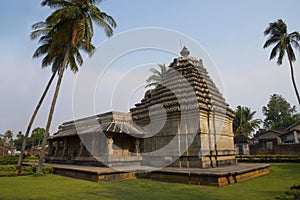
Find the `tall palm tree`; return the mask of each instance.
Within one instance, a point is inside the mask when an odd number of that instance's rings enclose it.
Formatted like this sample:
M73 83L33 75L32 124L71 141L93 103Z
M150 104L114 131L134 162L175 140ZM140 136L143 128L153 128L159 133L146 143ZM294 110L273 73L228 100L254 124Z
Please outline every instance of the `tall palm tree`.
M300 36L299 32L293 31L295 32L289 33L287 31L287 25L283 22L284 21L280 19L276 22L270 23L268 27L264 30L264 35L269 35L269 36L263 47L263 48L267 48L271 45L275 45L272 50L270 56L270 61L278 55L277 62L278 66L282 64L282 60L286 52L288 57L290 68L291 73L291 77L293 85L299 105L300 105L300 98L296 83L294 76L293 64L296 60L295 54L294 53L293 48L300 50L299 39L300 41Z
M160 71L154 68L152 68L149 70L153 73L146 81L146 83L149 83L144 87L150 87L154 86L155 87L161 84L163 80L167 70L165 64L158 64L159 68L160 66Z
M93 22L103 28L107 37L112 36L113 30L116 26L116 23L113 18L100 10L95 4L101 2L101 0L44 0L41 5L56 9L48 18L37 27L37 33L43 34L45 30L50 29L50 31L46 31L46 35L41 37L39 41L46 41L50 38L52 40L51 44L55 50L59 50L59 53L53 55L54 57L59 56L62 61L61 66L58 70L59 77L58 78L57 83L52 101L46 126L45 134L42 142L41 151L39 159L37 173L41 173L43 162L45 155L45 149L48 136L58 95L65 68L69 66L74 69L78 69L77 64L82 64L82 58L79 50L82 50L91 56L94 51L94 46L90 43L94 33L93 26ZM60 52L64 52L64 56L62 57Z
M235 117L233 123L233 131L235 134L236 135L241 134L247 136L249 136L257 127L258 129L261 122L261 120L259 119L253 119L254 115L255 115L256 111L251 111L251 109L247 107L245 107L237 106L236 110L235 111Z
M54 79L59 67L61 66L62 62L62 58L64 54L60 49L55 48L55 45L51 45L53 44L53 38L51 38L48 34L51 29L51 27L47 27L43 29L38 29L38 28L42 27L46 25L45 23L40 22L35 24L31 27L36 30L31 33L31 39L37 39L40 35L41 37L40 41L42 44L35 52L33 56L35 58L39 57L41 55L46 54L42 62L42 68L44 68L52 64L52 75L34 111L29 122L23 141L20 156L19 158L17 167L19 176L21 173L22 167L22 163L24 155L28 137L34 121L39 110ZM76 72L78 68L71 68L72 71Z

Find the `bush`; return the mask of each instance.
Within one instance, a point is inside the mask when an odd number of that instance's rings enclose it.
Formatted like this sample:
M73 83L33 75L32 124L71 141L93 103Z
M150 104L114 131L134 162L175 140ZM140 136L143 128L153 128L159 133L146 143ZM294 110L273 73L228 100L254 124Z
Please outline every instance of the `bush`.
M19 157L18 159L18 157L6 156L8 157L0 158L0 165L8 165L17 164L18 162Z
M52 166L44 166L42 170L43 174L52 174L53 172L54 171Z
M292 189L288 191L281 195L278 195L274 198L277 200L297 200L300 196L300 189L298 189L300 186L294 186L290 188Z
M17 176L17 172L15 171L0 171L0 177L10 177Z
M16 170L16 166L14 165L3 165L1 166L0 167L0 171L12 171Z
M17 176L18 172L17 173L16 165L2 165L4 166L0 166L0 177L6 177ZM36 165L33 165L29 166L23 166L22 168L21 175L28 175L35 174L36 170L37 170L37 166ZM48 174L53 173L53 167L49 166L45 166L44 168L43 166L43 174Z
M278 195L274 198L277 200L296 200L299 196L300 198L300 190L291 190L287 192L285 192L285 193L281 195Z

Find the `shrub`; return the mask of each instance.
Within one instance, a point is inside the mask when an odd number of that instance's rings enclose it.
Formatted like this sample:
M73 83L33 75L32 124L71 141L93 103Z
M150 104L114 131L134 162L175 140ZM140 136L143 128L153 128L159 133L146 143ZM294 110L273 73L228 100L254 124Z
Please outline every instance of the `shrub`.
M275 196L275 199L278 200L295 200L299 198L300 196L300 190L296 188L300 187L298 186L294 186L290 188L292 189L288 191L283 194Z
M42 170L43 174L50 174L54 172L52 171L54 171L52 166L44 166Z
M0 167L0 171L12 171L16 170L16 166L14 165L3 165L1 166Z
M17 176L17 174L16 165L2 165L4 166L0 166L0 177L6 177ZM21 175L28 175L35 174L36 170L37 170L37 166L35 165L32 165L28 166L23 166L22 168ZM53 173L53 167L49 166L45 166L44 168L43 166L43 174L48 174Z
M17 164L18 162L18 157L6 156L8 157L0 158L0 165L8 165Z

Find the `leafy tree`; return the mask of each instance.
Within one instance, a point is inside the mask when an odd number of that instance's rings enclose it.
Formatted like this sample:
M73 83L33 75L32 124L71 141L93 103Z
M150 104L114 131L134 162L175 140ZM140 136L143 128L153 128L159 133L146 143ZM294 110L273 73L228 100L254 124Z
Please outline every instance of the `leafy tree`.
M116 23L112 17L101 11L96 5L96 3L100 3L102 0L43 0L42 6L48 5L51 8L57 9L43 22L39 23L35 26L35 34L40 35L40 42L46 42L50 40L52 41L48 43L59 53L50 54L55 58L56 57L64 58L62 59L61 67L59 69L59 75L52 102L50 109L45 132L42 143L37 172L41 174L43 162L45 155L45 148L52 120L56 102L58 95L65 68L69 66L74 69L77 69L77 63L81 65L83 61L79 51L82 50L91 56L94 51L94 46L90 43L94 33L93 26L93 22L103 28L106 35L110 37L113 33L113 28L116 28ZM48 51L43 51L37 56L40 56L49 53ZM59 52L64 52L63 54Z
M22 131L19 131L17 135L15 140L14 141L14 145L18 151L21 151L23 142L24 141L24 137L25 137L22 133Z
M286 128L299 120L299 118L296 113L297 111L295 106L291 106L286 100L286 99L282 97L283 96L276 94L271 95L271 96L267 106L263 106L262 111L265 116L264 123L264 129L268 130L272 129L281 128Z
M45 129L43 128L37 127L39 128L35 128L32 132L31 137L29 139L29 143L33 145L32 146L40 145L42 143L43 137L45 133Z
M167 70L165 64L158 64L158 65L160 68L160 70L154 69L156 68L152 68L149 70L153 73L146 81L147 84L146 87L150 87L154 86L155 87L161 84L164 78L165 74Z
M300 41L300 35L299 33L295 31L291 33L287 33L287 25L280 19L276 22L270 23L268 27L265 29L264 34L269 36L263 47L264 48L266 48L272 45L275 45L272 50L270 56L270 61L278 55L277 62L278 66L282 64L282 60L286 52L288 57L290 68L291 73L291 77L293 85L299 105L300 105L300 98L295 79L294 75L293 64L296 60L296 56L295 56L293 48L300 50L299 39Z
M13 132L11 130L7 130L4 135L5 137L4 143L5 142L9 142L7 143L12 144ZM6 140L8 141L5 141Z
M247 107L241 107L240 105L236 107L235 113L235 117L233 123L233 130L236 135L239 134L245 135L246 136L250 136L250 135L255 129L259 128L261 121L260 119L253 119L256 112L257 111L251 111L251 109Z
M21 153L19 157L17 168L18 170L18 175L20 175L22 166L23 156L24 158L25 149L30 147L31 143L30 145L27 144L27 140L34 121L41 106L46 96L58 70L61 66L63 61L64 55L64 53L61 48L57 45L53 45L53 42L54 38L51 34L47 34L51 31L51 26L47 27L46 27L41 30L36 30L31 33L31 39L35 39L39 37L40 36L42 36L39 42L43 44L35 51L35 52L33 56L35 58L40 56L41 55L46 54L46 55L43 59L42 64L42 68L44 68L52 64L52 75L46 86L46 87L33 113L27 127L23 141L22 147L21 149ZM31 27L34 29L45 26L45 23L41 22L35 24ZM76 72L77 68L75 69L71 68L72 71Z

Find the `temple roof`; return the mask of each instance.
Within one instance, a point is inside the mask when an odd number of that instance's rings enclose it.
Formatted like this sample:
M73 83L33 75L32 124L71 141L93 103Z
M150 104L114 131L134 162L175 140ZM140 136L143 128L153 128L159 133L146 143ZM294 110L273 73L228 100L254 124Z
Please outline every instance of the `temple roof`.
M70 136L78 134L94 133L102 131L108 133L123 133L133 135L143 135L145 131L135 124L138 120L149 119L149 110L151 107L151 114L159 115L165 112L170 113L180 111L188 111L187 113L191 113L190 111L201 111L199 110L213 111L223 113L233 118L234 114L213 81L212 80L203 64L202 60L191 56L189 51L185 46L181 52L181 57L175 58L170 64L161 84L146 93L145 96L140 103L135 104L135 107L130 109L130 113L112 112L105 113L77 120L63 123L59 128L59 131L51 137L51 139L59 137Z
M175 58L168 67L169 68L164 76L162 83L152 90L151 95L146 95L144 99L142 99L140 103L135 104L135 107L130 110L132 114L133 119L136 120L144 119L149 117L149 108L154 105L161 104L167 112L173 112L185 110L192 110L196 109L209 111L213 110L223 112L232 117L233 117L233 112L229 107L222 95L210 77L201 59L198 59L189 55L190 53L188 49L184 47L181 52L181 57ZM160 107L154 108L152 114L158 114L164 111ZM191 87L193 92L189 91ZM189 85L186 84L187 81Z
M77 135L84 134L89 134L101 132L108 133L123 133L133 135L141 135L142 131L136 126L132 122L130 113L113 112L105 113L85 118L73 121L66 122L61 125L58 132L53 135L50 139L61 137Z

